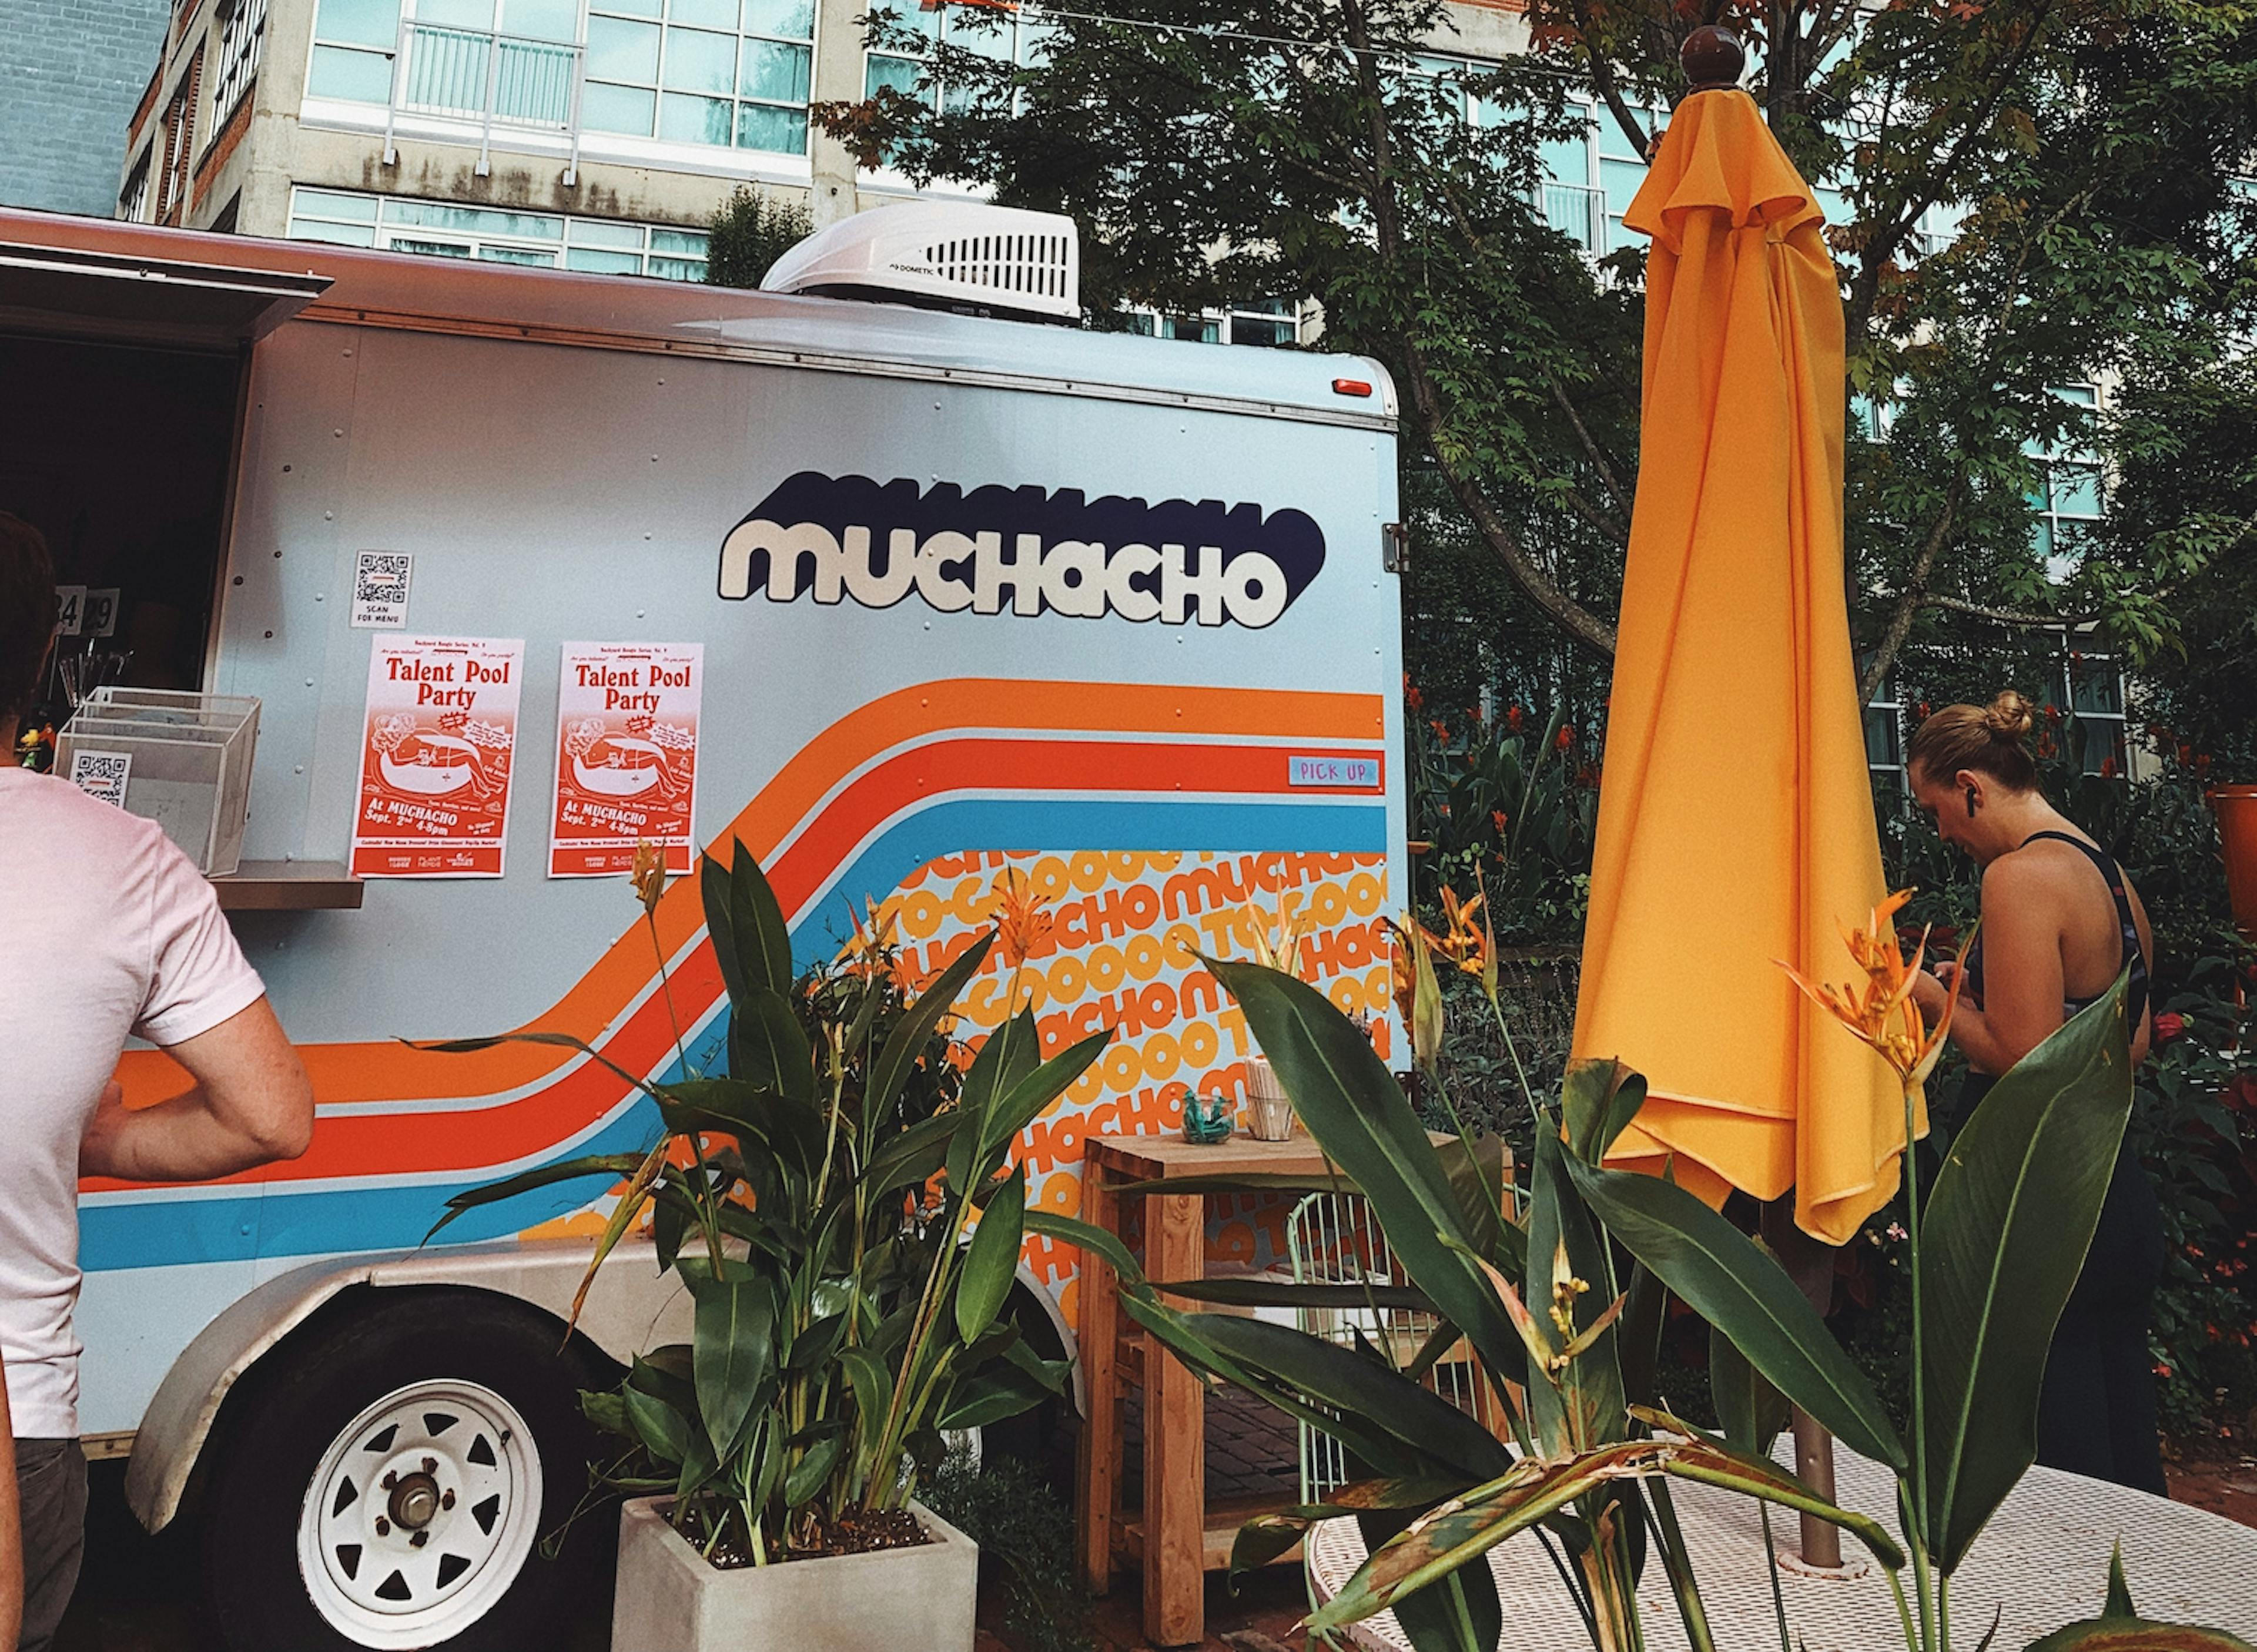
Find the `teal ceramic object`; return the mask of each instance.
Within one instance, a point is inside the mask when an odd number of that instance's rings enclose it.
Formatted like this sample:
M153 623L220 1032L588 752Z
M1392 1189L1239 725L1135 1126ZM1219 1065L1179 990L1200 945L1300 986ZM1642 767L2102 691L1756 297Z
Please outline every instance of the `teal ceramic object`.
M1233 1133L1234 1123L1226 1098L1218 1096L1204 1099L1187 1094L1185 1102L1182 1133L1185 1140L1194 1145L1213 1145L1227 1140Z

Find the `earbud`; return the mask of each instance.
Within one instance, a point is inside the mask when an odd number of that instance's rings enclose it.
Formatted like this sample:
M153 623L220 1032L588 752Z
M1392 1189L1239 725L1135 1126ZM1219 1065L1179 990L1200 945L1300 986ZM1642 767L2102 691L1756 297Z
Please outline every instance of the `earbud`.
M1976 787L1969 786L1964 792L1967 815L1971 819L1977 813L1978 801L1978 792Z

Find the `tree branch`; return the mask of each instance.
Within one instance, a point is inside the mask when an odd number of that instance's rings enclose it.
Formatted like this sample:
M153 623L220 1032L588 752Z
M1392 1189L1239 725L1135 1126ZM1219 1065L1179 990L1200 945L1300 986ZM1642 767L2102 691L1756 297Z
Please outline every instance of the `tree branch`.
M1578 34L1590 65L1593 83L1637 155L1643 158L1648 154L1652 138L1645 131L1622 95L1611 66L1595 42L1592 21L1585 0L1569 0Z
M1875 698L1900 652L1916 613L1927 599L1926 584L1954 526L1964 479L1956 478L1948 491L1941 512L1923 541L1904 589L1899 593L1881 641L1858 684L1860 705L1869 703Z
M1545 378L1554 400L1565 414L1586 455L1603 483L1607 491L1625 522L1633 515L1633 498L1624 488L1603 451L1591 434L1555 376L1546 371Z
M1412 407L1447 485L1524 594L1573 639L1606 662L1613 660L1615 632L1558 587L1532 559L1479 488L1450 461L1439 438L1442 428L1441 398L1411 328L1399 336ZM1370 200L1375 235L1383 261L1393 266L1404 263L1404 239L1395 191L1391 137L1361 0L1345 0L1343 19L1355 67L1372 145L1372 168L1376 182Z
M2096 622L2099 614L2068 615L2040 613L1997 608L1939 594L1921 596L1918 604L1921 608L1944 610L2001 625L2020 627L2075 630Z

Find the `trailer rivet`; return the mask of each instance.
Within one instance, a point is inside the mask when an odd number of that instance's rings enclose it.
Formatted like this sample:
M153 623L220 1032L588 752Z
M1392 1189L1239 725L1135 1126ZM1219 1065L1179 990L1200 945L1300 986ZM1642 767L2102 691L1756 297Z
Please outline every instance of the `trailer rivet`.
M343 427L337 427L333 429L333 436L336 438L342 439L344 434Z
M234 586L239 587L243 585L244 582L244 575L235 575L231 582Z
M279 561L283 554L281 550L278 548L272 554L273 558Z
M273 631L270 629L264 632L264 636L265 639L272 639L274 635Z

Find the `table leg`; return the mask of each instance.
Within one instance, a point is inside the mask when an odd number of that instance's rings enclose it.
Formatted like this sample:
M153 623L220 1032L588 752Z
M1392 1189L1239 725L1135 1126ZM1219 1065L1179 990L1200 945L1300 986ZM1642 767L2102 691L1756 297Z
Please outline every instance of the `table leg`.
M1103 1595L1109 1588L1115 1543L1121 1443L1116 1354L1121 1324L1114 1271L1093 1249L1081 1253L1078 1301L1078 1356L1082 1370L1086 1407L1078 1451L1079 1564L1084 1585L1093 1594ZM1118 1235L1121 1202L1102 1166L1087 1162L1084 1171L1081 1215L1093 1224Z
M1144 1360L1143 1617L1146 1637L1157 1646L1183 1646L1204 1639L1204 1544L1205 1504L1203 1392L1197 1376L1171 1355L1149 1345ZM1149 1276L1157 1280L1196 1278L1204 1274L1204 1200L1198 1196L1175 1196L1147 1200L1145 1264Z

